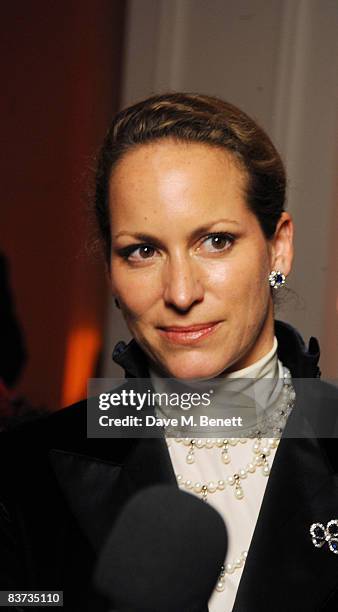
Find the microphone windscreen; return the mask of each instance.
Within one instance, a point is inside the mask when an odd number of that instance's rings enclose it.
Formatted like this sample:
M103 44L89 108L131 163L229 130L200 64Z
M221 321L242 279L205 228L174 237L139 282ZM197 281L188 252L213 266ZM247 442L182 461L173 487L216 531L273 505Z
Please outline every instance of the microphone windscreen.
M226 555L227 545L227 533L223 520L216 510L191 494L183 492L174 486L158 485L138 492L126 505L117 519L102 551L95 574L95 582L98 588L118 609L125 610L155 612L198 612L206 606L217 580Z

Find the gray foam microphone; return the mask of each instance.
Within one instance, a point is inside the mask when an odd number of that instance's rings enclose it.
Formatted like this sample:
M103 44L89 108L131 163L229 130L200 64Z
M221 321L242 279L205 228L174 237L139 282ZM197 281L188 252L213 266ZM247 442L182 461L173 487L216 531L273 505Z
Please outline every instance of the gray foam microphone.
M100 592L106 595L115 608L140 612L201 612L207 609L207 604L217 580L222 565L225 559L227 547L227 533L223 520L217 511L201 500L172 486L156 485L137 493L126 505L117 519L102 551L95 573L95 583Z

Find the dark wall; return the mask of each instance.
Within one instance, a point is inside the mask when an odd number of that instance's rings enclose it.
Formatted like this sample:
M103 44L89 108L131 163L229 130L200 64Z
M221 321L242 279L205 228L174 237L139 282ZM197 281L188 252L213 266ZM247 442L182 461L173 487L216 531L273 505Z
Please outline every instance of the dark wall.
M103 264L86 255L85 245L90 233L85 197L88 169L111 115L118 109L123 45L125 0L31 0L2 4L0 32L1 44L1 148L2 152L0 222L0 250L8 256L17 312L25 334L29 359L18 389L34 403L46 403L52 410L84 395L87 376L93 373L101 340L107 291Z

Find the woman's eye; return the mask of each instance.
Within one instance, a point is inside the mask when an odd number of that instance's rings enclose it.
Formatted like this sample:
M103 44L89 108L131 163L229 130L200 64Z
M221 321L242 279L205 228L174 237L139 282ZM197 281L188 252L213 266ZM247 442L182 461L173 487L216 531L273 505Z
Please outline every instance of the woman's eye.
M203 242L202 245L208 252L224 251L230 248L234 241L234 237L228 234L220 233L208 236Z
M138 261L151 258L155 255L155 248L149 245L138 245L140 246L130 247L124 251L124 255L127 260L132 261Z

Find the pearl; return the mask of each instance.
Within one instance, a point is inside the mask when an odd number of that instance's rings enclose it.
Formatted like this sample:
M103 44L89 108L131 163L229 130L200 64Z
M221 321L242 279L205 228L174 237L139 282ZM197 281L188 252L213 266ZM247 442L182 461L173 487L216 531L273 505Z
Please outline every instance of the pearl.
M210 481L207 486L207 488L210 493L214 493L217 489L217 485L212 481Z
M247 474L245 469L241 469L239 472L239 475L241 479L243 479L247 478Z
M241 488L237 488L236 490L235 488L235 497L238 499L242 499L244 496L243 490Z
M247 557L248 553L247 551L242 551L241 556L242 560L245 561Z
M235 481L235 479L233 475L232 475L228 477L227 480L227 481L229 485L233 485Z
M230 458L227 452L226 451L222 451L221 455L222 461L224 464L228 464L230 462Z
M222 447L223 445L223 439L217 439L216 442L216 446L218 447Z
M238 568L242 567L243 563L243 560L241 558L237 558L236 560L235 558L234 565L237 569Z
M196 493L200 493L202 490L202 484L200 482L196 482L194 486L194 490Z
M204 445L204 441L202 439L198 439L198 441L197 439L195 443L197 447L197 448L201 449Z
M177 481L179 484L182 480L182 475L178 474L177 477Z
M189 489L192 488L193 484L191 480L186 480L185 485L185 487Z
M231 446L235 446L238 442L238 439L234 438L230 438L228 441L228 442Z
M183 440L183 444L186 446L190 446L191 442L192 441L188 438L186 438Z
M256 469L256 467L253 463L249 463L246 468L247 472L252 473L254 473Z
M264 476L268 476L270 472L270 470L269 465L265 464L262 469L262 472Z
M220 490L224 490L225 488L225 481L223 480L218 480L218 489Z
M260 451L260 443L256 442L255 442L253 446L253 452L255 453L259 453Z
M195 458L193 453L188 453L188 454L186 458L186 462L189 464L193 464L195 462Z
M224 591L225 585L225 583L223 579L222 578L218 580L216 586L216 591L220 592Z
M233 564L229 563L227 563L225 567L225 569L226 573L231 574L233 573L235 568L234 569Z
M213 447L213 440L209 439L207 439L205 444L206 448L208 448L209 449Z

